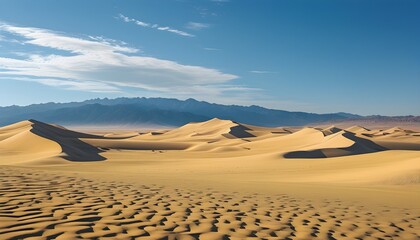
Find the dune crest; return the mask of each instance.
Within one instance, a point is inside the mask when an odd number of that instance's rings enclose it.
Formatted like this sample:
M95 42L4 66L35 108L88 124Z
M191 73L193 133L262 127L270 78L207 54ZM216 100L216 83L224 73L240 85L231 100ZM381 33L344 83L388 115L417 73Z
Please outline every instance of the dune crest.
M33 158L35 159L59 156L67 160L76 161L90 161L105 160L105 158L99 155L101 151L97 148L86 143L80 140L80 138L101 138L98 136L71 131L60 126L56 126L44 123L34 120L28 120L4 127L0 129L0 153L5 156L16 156L25 155L28 159Z
M16 157L34 159L45 158L61 154L62 150L61 146L56 142L38 135L33 132L33 122L29 121L23 121L4 127L0 128L0 155L4 157Z
M204 122L190 123L175 129L164 131L155 131L142 134L133 133L125 134L110 134L98 135L82 133L69 130L63 127L44 123L34 120L24 121L0 128L0 150L3 156L10 155L24 155L30 159L32 154L34 159L59 156L65 159L75 161L90 161L105 160L101 153L118 150L159 151L181 151L180 154L189 154L183 150L202 152L206 151L230 153L235 152L232 156L270 154L281 153L285 158L302 159L327 158L366 154L390 150L420 150L420 141L417 133L399 128L393 128L386 130L371 130L358 126L351 127L345 130L332 126L324 128L317 128L305 127L296 131L292 131L282 128L268 128L241 124L230 120L223 120L215 118ZM29 146L29 142L35 142L38 144Z
M192 123L187 124L178 128L165 133L165 135L173 137L178 136L186 136L198 138L202 137L215 139L223 137L226 138L240 138L255 137L249 132L251 129L243 125L233 121L227 120L223 120L216 118L212 119L204 122Z
M352 126L345 129L347 131L355 133L361 133L365 132L370 131L370 130L366 128L361 126L355 125L356 126Z

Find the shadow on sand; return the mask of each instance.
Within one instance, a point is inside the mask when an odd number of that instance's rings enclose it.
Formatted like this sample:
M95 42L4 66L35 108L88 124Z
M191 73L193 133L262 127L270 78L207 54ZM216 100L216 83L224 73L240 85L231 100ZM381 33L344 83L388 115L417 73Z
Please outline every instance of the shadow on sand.
M102 161L107 159L99 154L103 151L80 140L79 138L94 138L99 139L104 137L94 135L75 132L67 129L56 126L51 125L31 119L32 120L28 120L33 123L31 131L35 134L53 141L59 144L62 148L62 152L66 154L63 158L70 161L77 161L81 162L94 161Z
M246 131L251 130L251 129L239 124L238 125L231 128L229 134L237 138L246 138L255 137L254 135Z
M308 158L312 159L317 158L325 158L345 156L363 154L384 151L389 149L379 145L369 140L355 136L355 133L346 132L341 135L351 140L355 143L350 146L343 148L330 148L318 149L306 151L297 151L289 152L283 155L286 158Z

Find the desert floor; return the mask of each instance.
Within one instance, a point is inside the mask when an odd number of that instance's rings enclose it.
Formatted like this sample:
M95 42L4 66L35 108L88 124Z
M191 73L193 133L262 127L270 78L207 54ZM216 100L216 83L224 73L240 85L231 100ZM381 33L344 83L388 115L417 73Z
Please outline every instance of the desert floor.
M311 128L266 128L246 125L224 120L214 119L203 123L192 123L176 129L143 132L128 131L109 133L100 132L82 133L32 120L18 123L0 128L0 239L269 239L420 239L420 132L397 128L371 130L356 126L343 129L333 127Z

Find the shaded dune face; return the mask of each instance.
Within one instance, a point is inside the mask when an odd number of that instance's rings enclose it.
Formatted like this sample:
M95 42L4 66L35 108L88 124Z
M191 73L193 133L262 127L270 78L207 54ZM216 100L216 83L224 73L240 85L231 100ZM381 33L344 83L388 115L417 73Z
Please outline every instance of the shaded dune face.
M235 126L234 126L230 128L229 134L235 138L243 138L256 137L247 131L252 130L242 125L237 124L239 125Z
M319 158L336 157L352 155L363 154L378 152L382 151L389 150L388 148L381 146L370 140L358 137L353 133L349 132L345 132L341 134L341 136L348 139L354 143L348 147L336 148L329 148L317 149L305 151L295 151L289 152L283 155L286 158Z
M318 129L325 135L323 136L327 136L341 131L343 130L334 126L330 126L332 127L328 127L324 129Z
M33 123L31 131L32 132L37 135L55 142L59 144L64 154L63 158L67 160L74 161L99 161L107 159L98 154L102 151L97 148L82 141L78 138L102 138L98 136L82 133L71 131L64 128L57 127L34 120L29 121Z
M102 138L99 136L81 133L71 131L59 126L55 126L47 124L34 120L28 120L1 129L0 134L3 138L0 142L0 153L12 155L22 155L27 157L25 158L46 158L56 156L60 156L64 159L72 161L97 161L104 160L106 159L98 154L102 151L78 139L83 137L88 138Z

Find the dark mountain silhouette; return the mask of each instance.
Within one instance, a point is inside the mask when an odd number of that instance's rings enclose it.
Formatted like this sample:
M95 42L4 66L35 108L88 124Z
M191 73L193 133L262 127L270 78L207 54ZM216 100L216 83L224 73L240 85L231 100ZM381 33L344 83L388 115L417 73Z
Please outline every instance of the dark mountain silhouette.
M225 105L210 103L193 99L182 100L162 98L124 98L106 99L94 99L81 102L36 104L27 106L13 106L0 108L0 125L5 125L27 119L36 119L40 121L49 122L66 125L114 124L133 125L143 125L148 124L170 126L179 126L189 122L204 121L214 118L227 119L243 123L264 126L279 126L283 125L294 126L298 126L329 121L336 121L361 118L361 116L347 113L315 114L316 113L297 112L269 109L258 106L249 106Z

